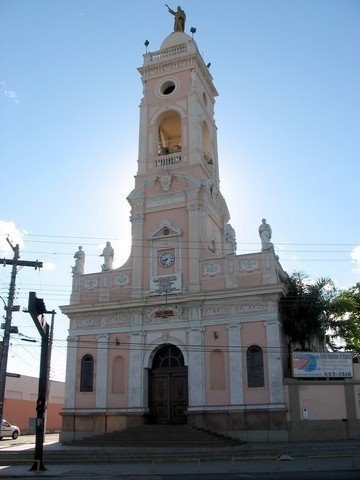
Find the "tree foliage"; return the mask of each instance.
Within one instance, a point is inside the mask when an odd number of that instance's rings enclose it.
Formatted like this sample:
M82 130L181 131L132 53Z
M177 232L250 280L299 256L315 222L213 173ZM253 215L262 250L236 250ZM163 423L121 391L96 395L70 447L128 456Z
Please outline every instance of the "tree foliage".
M280 311L282 318L284 331L288 336L291 344L300 346L301 350L312 349L313 342L323 341L325 334L330 322L329 315L329 305L334 296L335 292L333 282L328 278L320 278L313 282L309 281L307 276L301 272L294 272L288 279L287 284L288 290L287 294L280 302Z
M355 354L360 355L360 281L357 284L349 289L341 291L332 303L331 308L333 319L331 323L331 326L336 335L343 338L345 342L345 348L348 350L352 350Z

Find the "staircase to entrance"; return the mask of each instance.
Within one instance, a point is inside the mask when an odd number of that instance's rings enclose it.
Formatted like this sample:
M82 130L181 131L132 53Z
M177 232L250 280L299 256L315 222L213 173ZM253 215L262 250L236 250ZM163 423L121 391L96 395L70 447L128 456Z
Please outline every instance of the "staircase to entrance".
M205 431L197 429L188 425L143 425L124 430L85 438L74 442L76 445L103 446L146 447L222 447L237 445L243 442L238 441Z

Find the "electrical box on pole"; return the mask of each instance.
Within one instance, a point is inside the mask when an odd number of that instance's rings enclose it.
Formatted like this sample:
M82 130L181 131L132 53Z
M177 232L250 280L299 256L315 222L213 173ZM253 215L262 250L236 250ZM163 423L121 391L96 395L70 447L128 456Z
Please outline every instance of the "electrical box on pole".
M47 311L45 305L44 300L37 297L35 292L29 292L28 307L28 312L31 316L42 338L45 334L46 326L46 319L44 315L46 313L51 313Z

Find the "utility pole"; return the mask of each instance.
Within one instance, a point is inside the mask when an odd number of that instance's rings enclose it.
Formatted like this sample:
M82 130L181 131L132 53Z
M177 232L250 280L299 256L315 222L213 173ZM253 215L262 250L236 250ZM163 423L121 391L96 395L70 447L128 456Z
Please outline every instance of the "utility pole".
M44 419L44 431L46 434L47 416L47 406L49 402L50 384L51 359L52 350L53 342L54 328L54 324L56 312L53 310L51 313L51 320L49 333L48 344L48 349L47 370L47 377L46 398L46 403L45 401L46 409Z
M53 331L55 311L47 311L43 299L37 298L36 292L29 292L28 312L31 316L41 336L41 349L40 368L38 390L38 397L36 407L37 414L36 423L36 436L35 443L34 462L30 470L35 471L46 470L43 461L43 447L45 431L45 426L49 381L51 346ZM52 313L51 329L47 323L44 314Z
M7 306L4 307L6 312L1 359L0 370L0 430L2 425L6 381L7 365L10 340L10 335L12 331L11 323L12 319L12 312L19 310L14 305L15 287L16 283L17 267L20 266L30 266L36 269L42 267L44 263L37 261L34 262L30 261L24 261L20 260L19 244L15 244L15 248L7 237L7 240L14 253L13 259L5 259L0 260L3 265L12 265L12 270L8 298Z

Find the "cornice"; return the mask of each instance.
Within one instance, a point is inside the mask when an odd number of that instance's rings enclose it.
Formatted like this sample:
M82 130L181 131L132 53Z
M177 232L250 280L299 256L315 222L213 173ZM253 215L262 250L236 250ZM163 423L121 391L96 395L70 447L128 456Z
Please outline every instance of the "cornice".
M117 314L119 310L136 311L140 308L151 307L159 307L163 306L166 300L169 307L184 304L194 306L202 306L204 303L209 304L214 303L224 305L229 301L233 302L234 300L243 301L277 301L285 292L283 284L277 284L275 285L265 285L255 288L253 287L237 289L233 289L230 291L214 291L205 293L184 293L165 298L165 296L156 296L146 297L142 299L135 299L124 302L113 302L109 303L101 302L83 305L70 305L60 306L62 313L70 316L78 314L98 313L105 314Z
M171 57L137 68L142 77L142 80L145 81L151 78L166 76L170 73L175 73L186 70L192 67L197 66L201 72L204 79L211 92L214 97L218 96L218 93L213 83L213 79L209 71L197 50L196 52L186 56L183 54L175 57Z

